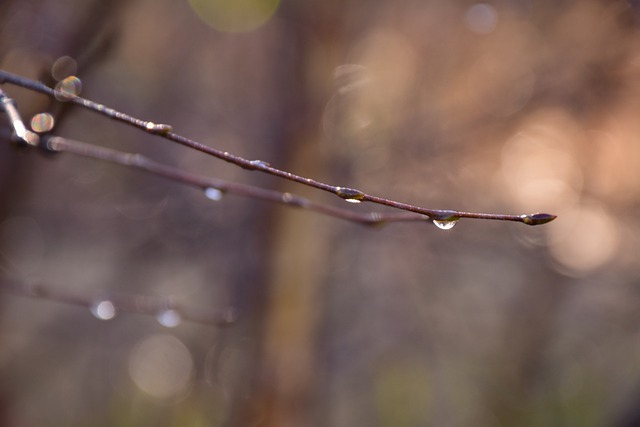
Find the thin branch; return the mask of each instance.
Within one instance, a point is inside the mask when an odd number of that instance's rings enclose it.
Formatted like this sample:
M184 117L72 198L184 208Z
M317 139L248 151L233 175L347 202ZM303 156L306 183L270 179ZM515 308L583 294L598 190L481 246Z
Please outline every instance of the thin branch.
M0 83L8 83L45 94L57 99L73 103L117 121L131 125L151 134L160 136L164 138L210 155L249 170L255 170L335 194L341 198L353 202L370 202L427 216L435 221L444 222L452 222L464 218L469 218L520 222L529 225L538 225L547 223L555 219L555 215L543 213L516 215L467 212L452 210L429 209L368 194L353 188L331 185L275 168L260 160L249 160L205 145L175 133L170 125L141 120L100 104L63 91L51 89L40 82L29 79L0 70Z
M120 294L110 294L102 293L94 296L58 289L40 284L29 284L0 278L0 292L5 292L20 296L56 302L90 309L97 318L108 320L114 317L119 313L133 313L153 316L157 317L161 324L170 327L176 326L183 321L216 326L227 326L235 322L237 317L235 310L231 308L219 310L204 309L198 310L184 305L178 304L170 297L159 297L146 295Z
M47 150L54 152L64 152L130 167L183 184L198 188L211 198L221 197L223 193L228 193L282 204L293 207L302 208L365 225L381 225L388 222L411 221L425 221L424 215L409 213L387 214L374 212L368 213L360 213L315 202L288 192L285 193L240 183L236 183L186 172L180 169L159 163L139 154L134 154L97 146L78 141L51 135L46 135L42 139ZM219 193L211 192L217 190Z
M5 104L14 128L14 139L28 146L39 146L49 152L64 152L130 167L204 190L207 197L216 199L221 197L223 193L229 193L306 209L331 216L370 226L379 226L389 222L414 221L424 221L426 216L412 213L405 213L385 214L373 212L363 214L315 202L290 193L284 193L244 184L235 183L215 178L211 178L194 174L156 162L139 154L128 153L101 147L49 134L43 135L42 139L36 134L27 130L12 100L0 89L0 100ZM15 137L19 132L23 137Z

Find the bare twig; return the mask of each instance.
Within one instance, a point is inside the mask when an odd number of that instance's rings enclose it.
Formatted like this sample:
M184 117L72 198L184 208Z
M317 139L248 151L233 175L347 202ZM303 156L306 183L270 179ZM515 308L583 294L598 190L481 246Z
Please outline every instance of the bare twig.
M20 296L52 301L91 309L96 317L106 320L110 319L123 312L155 316L164 326L176 326L183 321L218 326L226 326L235 322L237 315L232 308L219 310L203 309L197 310L192 307L178 304L170 297L160 297L145 295L119 294L102 294L91 296L84 294L57 289L51 286L40 284L29 284L0 278L0 292L5 292Z
M290 193L284 193L244 184L236 183L186 172L180 169L159 163L139 154L128 153L89 144L56 136L43 136L43 142L48 150L55 152L64 152L109 162L134 168L184 184L192 186L205 191L217 190L221 193L229 193L306 209L327 215L367 225L381 225L388 222L411 221L425 221L424 215L410 213L386 214L374 212L368 213L359 213L315 202Z
M14 136L20 142L33 146L41 145L43 149L53 152L65 152L134 168L184 184L196 187L211 195L226 193L230 193L307 209L331 216L367 225L382 225L388 222L413 221L423 221L426 216L412 213L385 214L374 212L361 214L352 211L314 202L291 193L284 193L244 184L235 183L215 178L211 178L193 174L185 171L156 162L139 154L128 153L93 145L48 134L44 135L41 142L39 136L27 130L11 99L6 96L0 88L0 100L5 104L14 128ZM212 189L221 193L211 193ZM23 136L30 133L29 139ZM24 135L18 138L17 134Z
M95 102L80 97L73 94L64 93L50 88L40 82L29 79L0 70L0 83L6 82L45 94L52 97L73 103L117 121L123 122L153 134L202 152L249 170L255 170L335 194L341 198L353 202L370 202L423 215L438 223L452 223L462 218L470 218L509 221L519 222L529 225L538 225L547 223L555 219L555 215L543 213L516 215L467 212L452 210L429 209L368 194L350 187L334 186L278 169L261 160L249 160L205 145L175 133L170 125L141 120ZM8 102L3 102L6 111L10 115L7 109ZM323 212L330 215L333 213Z

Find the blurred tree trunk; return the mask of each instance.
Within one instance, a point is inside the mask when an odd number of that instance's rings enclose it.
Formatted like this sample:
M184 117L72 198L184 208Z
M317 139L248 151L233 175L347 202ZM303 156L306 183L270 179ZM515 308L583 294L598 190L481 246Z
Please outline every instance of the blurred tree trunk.
M276 207L270 229L270 245L266 251L268 268L266 304L262 321L262 343L251 374L256 393L242 405L234 405L231 425L251 425L258 422L263 426L294 427L314 425L314 395L318 374L318 353L315 348L317 332L323 309L319 293L323 282L331 232L325 218L293 209ZM286 22L280 41L284 51L274 70L282 98L272 101L280 106L279 121L275 125L279 163L277 167L311 177L323 177L327 175L322 160L322 151L320 143L322 114L332 83L331 78L340 50L342 33L341 10L344 6L339 2L318 2L312 6L288 2L281 6L280 14ZM290 191L311 199L318 194L316 190L287 182L279 182L279 191ZM321 82L313 79L323 75Z
M505 325L502 345L499 348L501 352L494 357L501 361L495 380L499 387L487 387L493 391L486 395L486 405L491 415L500 421L500 425L525 425L532 415L531 403L536 393L536 381L543 376L545 362L557 330L558 317L569 293L569 283L554 272L546 271L532 271L531 276L537 278L526 285L515 298L509 310L509 322ZM494 419L484 425L494 425Z

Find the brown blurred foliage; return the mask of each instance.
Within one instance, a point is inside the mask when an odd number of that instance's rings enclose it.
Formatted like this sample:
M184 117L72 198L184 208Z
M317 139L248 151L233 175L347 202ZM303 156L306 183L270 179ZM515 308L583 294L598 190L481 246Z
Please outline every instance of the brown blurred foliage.
M560 218L540 228L501 222L462 221L450 232L425 224L404 224L373 230L319 215L229 196L216 203L188 188L123 168L67 156L46 157L0 145L0 265L5 279L45 283L100 299L112 292L170 295L182 303L214 309L234 305L242 317L228 330L185 323L169 330L150 317L122 314L107 322L95 319L88 309L3 294L0 316L0 426L54 425L411 426L636 426L640 384L640 258L640 143L640 7L636 1L430 1L330 0L154 1L4 0L0 5L0 68L54 85L53 67L61 56L73 57L86 97L141 118L171 125L177 132L223 150L332 183L427 207L510 213L552 212ZM57 134L145 155L194 172L301 194L328 203L344 203L329 195L234 167L92 114L13 87L6 87L26 119L43 110L57 114ZM377 210L363 203L353 209Z

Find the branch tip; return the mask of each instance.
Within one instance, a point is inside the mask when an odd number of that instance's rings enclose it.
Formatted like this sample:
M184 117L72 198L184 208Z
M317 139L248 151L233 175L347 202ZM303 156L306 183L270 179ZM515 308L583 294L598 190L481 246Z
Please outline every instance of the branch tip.
M528 225L534 226L535 225L540 225L548 223L552 221L557 218L557 215L550 214L546 213L534 213L536 214L524 215L521 216L522 222Z
M545 224L555 219L556 215L541 213L526 215L511 215L429 209L368 194L354 188L334 186L272 167L268 163L261 160L249 160L205 145L172 132L170 125L141 120L95 102L76 96L79 90L67 95L72 95L64 99L80 106L117 121L123 122L174 142L223 160L248 170L256 170L291 181L332 193L351 203L368 202L386 206L407 212L403 214L382 214L378 217L348 211L313 202L293 195L197 176L156 163L148 159L122 152L89 146L68 140L56 139L45 144L49 151L70 151L76 154L136 167L172 179L207 189L212 188L216 190L214 200L218 200L222 192L229 192L309 209L360 223L379 224L395 221L412 221L428 219L441 225L450 225L463 218L469 218L520 222L529 225L538 225ZM0 90L1 108L7 113L19 145L38 145L38 136L26 129L11 99ZM54 97L59 94L59 90L50 88L42 83L0 70L0 83L8 83L19 86Z

